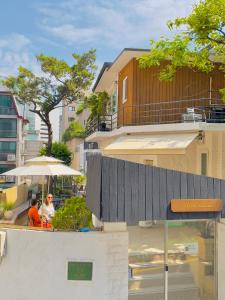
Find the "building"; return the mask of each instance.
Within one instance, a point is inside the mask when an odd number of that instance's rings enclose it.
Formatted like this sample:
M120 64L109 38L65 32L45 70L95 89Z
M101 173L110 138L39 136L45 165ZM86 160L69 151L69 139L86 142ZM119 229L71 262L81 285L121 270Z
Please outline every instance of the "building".
M106 90L111 97L112 108L111 117L104 117L90 129L90 135L86 138L86 142L96 142L101 150L105 155L141 163L163 167L175 170L207 175L221 178L225 178L225 166L223 162L225 158L225 107L221 99L219 89L225 86L224 74L217 70L209 74L203 73L186 68L181 68L176 74L173 82L163 82L158 79L159 67L153 67L146 69L141 69L138 64L137 58L149 51L138 49L124 49L113 63L104 63L93 89L96 92Z
M62 115L60 116L60 120L59 124L60 128L59 133L59 139L62 140L62 136L64 132L69 126L70 123L74 121L76 121L80 123L85 129L87 121L87 120L90 114L88 110L89 109L84 109L84 111L78 114L76 113L78 108L79 108L80 103L78 102L74 102L70 104L62 107Z
M48 130L46 125L41 119L40 122L40 127L39 136L39 140L44 141L42 142L47 142L48 140Z
M26 123L27 125L28 120L24 118L22 114L19 112L19 108L15 98L9 91L9 90L1 86L0 93L0 174L18 166L23 165L23 161L24 159L23 155L24 149L24 130Z
M123 299L136 300L156 300L161 299L192 300L223 300L225 293L223 281L225 269L224 255L225 227L225 180L145 165L95 154L88 157L87 205L92 211L104 224L118 230L122 228L126 222L129 235L129 242L127 253L129 260L128 264L129 296ZM119 261L123 253L122 247L115 261Z
M69 126L71 122L75 121L79 123L84 127L82 128L86 128L88 118L90 114L89 110L88 109L84 109L81 113L77 114L76 112L80 104L75 102L69 105L62 108L62 114L60 117L60 121L59 140L62 141L62 137L64 132ZM84 141L84 138L74 138L74 139L68 142L67 143L68 146L73 155L71 166L75 169L83 171L86 170L86 152L90 149L95 149L96 147L96 143L88 143Z
M220 275L216 278L215 274L223 269L223 260L219 254L224 245L223 212L216 215L209 212L204 216L194 210L190 212L174 213L171 209L171 200L176 199L191 199L196 201L197 208L203 205L200 199L224 199L225 159L225 109L219 90L225 86L224 74L217 70L207 74L187 68L180 68L172 82L159 81L158 76L161 67L140 69L137 58L149 51L140 49L124 49L113 63L105 63L102 68L94 86L94 91L107 91L111 97L112 112L110 116L104 116L89 130L90 134L86 139L87 142L96 142L101 152L104 156L100 159L90 156L87 170L88 176L87 199L89 206L98 218L104 222L127 222L129 237L129 300L162 299L184 299L207 300L225 298ZM202 228L207 228L205 237Z

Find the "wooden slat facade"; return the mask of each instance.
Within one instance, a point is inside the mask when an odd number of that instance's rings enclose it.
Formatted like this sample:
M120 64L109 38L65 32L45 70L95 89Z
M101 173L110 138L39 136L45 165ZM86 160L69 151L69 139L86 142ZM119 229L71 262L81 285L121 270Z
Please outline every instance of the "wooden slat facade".
M170 210L170 203L172 199L212 199L221 198L225 203L225 181L220 179L186 173L149 166L102 156L100 154L88 155L87 205L98 218L106 222L120 222L124 221L130 224L135 224L139 221L144 220L205 219L211 218L225 217L225 206L221 213L207 212L175 213Z
M162 67L153 67L145 69L139 67L138 61L134 57L120 72L118 78L118 127L125 125L151 123L180 122L181 114L185 112L187 107L202 107L209 104L205 99L209 99L211 94L211 99L221 99L221 95L218 91L225 86L225 80L224 75L220 70L215 70L209 74L208 74L185 67L178 70L173 80L171 81L161 81L157 78L161 69L166 63L162 64ZM128 95L127 100L124 104L122 101L123 85L123 80L127 77L128 81ZM161 116L157 111L159 109L158 103L161 103L161 107L162 111ZM198 101L194 100L188 103L180 101L183 100L191 100L196 98ZM210 76L212 81L211 92L210 91ZM174 103L174 101L179 101L179 103ZM157 112L154 115L153 111Z

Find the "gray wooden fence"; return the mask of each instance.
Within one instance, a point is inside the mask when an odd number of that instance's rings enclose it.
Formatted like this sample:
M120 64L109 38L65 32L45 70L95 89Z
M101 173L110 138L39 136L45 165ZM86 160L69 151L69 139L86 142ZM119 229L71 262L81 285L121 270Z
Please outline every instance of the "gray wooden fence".
M170 208L170 202L172 199L215 198L221 198L225 203L225 181L220 179L186 173L155 167L147 166L140 164L102 156L98 154L88 156L87 178L87 200L88 206L97 217L103 221L110 222L125 221L129 224L135 224L141 220L153 220L196 219L200 219L221 217L225 217L225 209L220 213L198 212L186 213L173 213Z

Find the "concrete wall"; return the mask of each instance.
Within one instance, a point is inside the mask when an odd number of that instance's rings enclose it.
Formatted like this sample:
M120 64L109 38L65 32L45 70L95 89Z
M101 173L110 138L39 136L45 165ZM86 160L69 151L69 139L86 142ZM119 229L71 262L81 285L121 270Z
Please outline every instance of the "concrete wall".
M38 300L42 299L51 300L72 300L76 299L85 300L127 300L128 290L128 236L127 232L92 232L88 233L64 232L50 232L34 231L10 229L6 229L7 235L7 248L6 255L0 264L0 299L9 300ZM67 281L67 261L93 261L93 277L92 281Z
M218 247L218 300L224 300L225 296L225 287L224 283L225 273L225 261L224 257L225 241L225 219L222 219L224 220L220 223L218 223L218 239L217 243Z

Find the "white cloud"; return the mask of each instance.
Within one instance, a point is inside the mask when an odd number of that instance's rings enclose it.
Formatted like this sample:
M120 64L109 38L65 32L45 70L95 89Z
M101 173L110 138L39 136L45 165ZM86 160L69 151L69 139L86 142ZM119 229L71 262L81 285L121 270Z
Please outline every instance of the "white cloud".
M143 44L147 45L150 38L157 38L162 35L169 35L170 33L166 25L167 21L178 16L186 16L190 11L194 0L119 0L110 1L104 0L86 0L85 2L76 0L69 0L58 2L58 4L53 6L47 4L39 10L43 17L42 24L43 28L54 36L63 40L68 44L78 43L78 45L91 44L91 47L107 46L116 49L120 49L124 47L142 47Z
M0 41L0 49L9 49L14 51L18 51L25 47L26 46L30 44L30 40L26 37L23 35L14 33L9 36L4 38L1 38Z
M6 76L16 74L19 66L21 65L26 67L37 73L40 73L40 69L34 56L31 49L31 43L30 39L23 35L15 33L8 36L0 38L0 76Z

